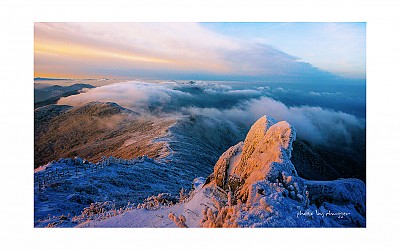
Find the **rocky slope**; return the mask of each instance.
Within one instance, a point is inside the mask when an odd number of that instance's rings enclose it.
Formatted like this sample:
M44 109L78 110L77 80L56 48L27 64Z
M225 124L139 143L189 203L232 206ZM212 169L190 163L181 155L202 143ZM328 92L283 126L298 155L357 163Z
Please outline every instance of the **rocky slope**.
M78 156L94 162L98 161L104 156L111 156L129 159L139 156L146 155L153 158L160 157L169 153L168 149L163 142L153 142L154 139L164 136L169 126L173 125L176 119L146 119L139 116L134 112L124 108L114 103L107 103L93 102L82 106L76 107L72 107L64 105L51 105L35 109L35 140L34 144L35 160L35 168L54 160L58 160L59 158L74 157Z
M277 122L270 118L264 116L255 123L250 130L245 140L230 148L220 157L214 168L214 172L205 180L201 178L195 179L193 185L194 189L186 200L175 205L160 206L155 210L149 210L145 208L134 209L104 220L89 220L81 223L79 227L220 227L366 227L366 192L365 184L357 179L342 179L331 181L314 181L304 179L298 176L295 168L290 160L293 142L296 136L295 129L285 121Z

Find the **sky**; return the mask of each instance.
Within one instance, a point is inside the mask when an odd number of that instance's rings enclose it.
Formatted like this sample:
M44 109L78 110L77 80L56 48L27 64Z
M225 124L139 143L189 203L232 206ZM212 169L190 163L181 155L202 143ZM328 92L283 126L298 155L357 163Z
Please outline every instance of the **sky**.
M167 79L240 80L296 79L330 79L338 76L355 79L365 79L366 53L365 43L366 39L366 23L35 23L34 53L35 77L78 78L97 77Z

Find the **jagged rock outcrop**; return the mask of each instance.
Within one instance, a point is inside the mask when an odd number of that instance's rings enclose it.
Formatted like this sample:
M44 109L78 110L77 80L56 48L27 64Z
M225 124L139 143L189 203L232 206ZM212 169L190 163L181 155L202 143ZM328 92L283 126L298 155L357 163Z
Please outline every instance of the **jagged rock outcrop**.
M266 179L273 180L277 179L281 172L284 171L297 176L296 170L290 161L292 144L296 137L296 131L290 124L285 121L277 122L273 119L269 117L264 116L257 120L249 131L244 142L240 142L226 151L219 159L214 168L213 179L215 184L225 190L234 192L239 198L244 199L248 196L249 186L254 182Z
M216 210L209 207L205 208L202 226L223 227L227 226L252 227L366 227L366 189L363 181L356 179L342 179L331 181L316 181L304 179L298 176L295 168L290 160L292 149L292 144L296 137L296 130L286 121L277 122L267 116L263 116L252 126L244 142L240 142L223 153L214 167L214 171L209 177L202 189L197 195L211 196L211 200L215 203Z

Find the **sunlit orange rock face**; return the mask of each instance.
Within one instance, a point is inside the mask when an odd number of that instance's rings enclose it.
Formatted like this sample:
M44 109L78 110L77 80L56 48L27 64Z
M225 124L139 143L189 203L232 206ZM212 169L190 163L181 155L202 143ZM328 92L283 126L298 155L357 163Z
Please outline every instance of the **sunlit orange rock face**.
M297 176L294 166L288 161L283 161L282 158L289 159L291 156L292 144L295 139L296 135L295 129L285 121L277 122L271 118L263 116L252 126L245 140L230 148L220 157L214 168L214 181L216 185L228 191L233 191L239 198L246 198L251 184L261 180L268 179L275 180L282 170ZM279 168L276 168L276 164L279 164Z

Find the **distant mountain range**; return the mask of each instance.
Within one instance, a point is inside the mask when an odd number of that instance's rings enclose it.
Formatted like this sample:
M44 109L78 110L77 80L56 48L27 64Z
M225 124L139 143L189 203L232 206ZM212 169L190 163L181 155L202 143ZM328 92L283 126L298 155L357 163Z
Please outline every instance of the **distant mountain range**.
M37 81L41 81L48 80L55 81L60 80L62 81L69 80L71 79L65 78L53 78L39 77L35 77L34 80Z
M96 88L89 84L75 84L68 86L51 85L49 84L35 83L34 88L34 96L35 108L36 108L51 104L55 104L61 97L65 97L70 95L74 95L79 93L79 91L85 88Z

